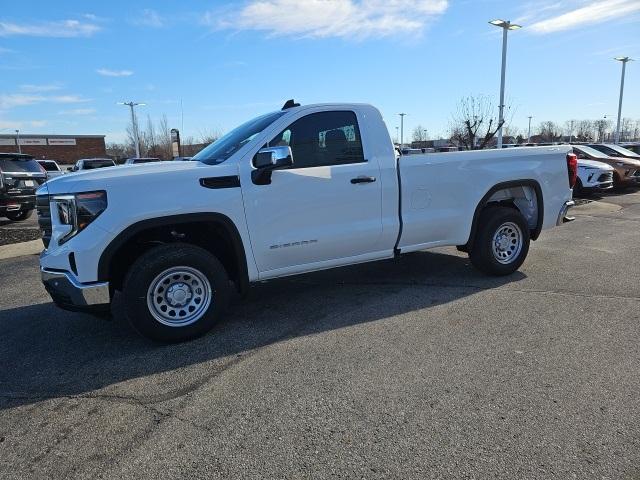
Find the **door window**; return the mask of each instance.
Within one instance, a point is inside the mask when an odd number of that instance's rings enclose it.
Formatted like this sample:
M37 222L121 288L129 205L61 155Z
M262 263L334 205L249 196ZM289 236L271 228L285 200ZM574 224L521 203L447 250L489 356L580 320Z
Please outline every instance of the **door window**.
M269 142L269 146L291 146L294 162L293 168L303 168L321 166L327 166L365 162L360 134L356 117L354 113L349 111L333 111L311 114L297 120Z

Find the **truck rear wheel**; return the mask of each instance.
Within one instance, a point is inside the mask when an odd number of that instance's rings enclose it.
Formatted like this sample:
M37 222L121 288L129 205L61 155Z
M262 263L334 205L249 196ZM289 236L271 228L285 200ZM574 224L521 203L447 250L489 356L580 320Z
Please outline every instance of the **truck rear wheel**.
M174 243L158 246L144 253L131 267L125 279L123 287L124 307L126 316L134 328L144 336L152 340L165 343L173 343L188 340L202 335L209 331L218 321L228 305L230 290L229 280L226 271L217 258L202 248L186 244Z
M11 212L6 212L5 214L8 219L15 222L22 221L26 220L32 216L33 210L19 210L21 211Z
M529 227L525 219L519 211L513 208L496 206L485 208L479 218L478 228L469 253L472 264L478 269L486 274L500 276L513 273L522 265L528 253L530 241L530 234Z

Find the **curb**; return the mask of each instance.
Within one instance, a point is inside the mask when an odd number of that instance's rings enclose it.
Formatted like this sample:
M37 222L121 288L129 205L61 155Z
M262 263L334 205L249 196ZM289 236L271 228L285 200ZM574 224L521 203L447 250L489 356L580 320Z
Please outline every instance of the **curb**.
M0 247L0 260L8 259L25 256L39 254L43 249L42 240L34 240L32 241L24 242L1 246Z

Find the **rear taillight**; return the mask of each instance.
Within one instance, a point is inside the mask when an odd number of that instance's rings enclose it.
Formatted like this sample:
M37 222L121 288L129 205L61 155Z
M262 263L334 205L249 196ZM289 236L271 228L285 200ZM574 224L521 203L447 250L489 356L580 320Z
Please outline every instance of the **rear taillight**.
M575 185L577 180L578 168L578 162L577 155L573 153L568 153L566 157L568 173L569 183L571 189L573 189Z

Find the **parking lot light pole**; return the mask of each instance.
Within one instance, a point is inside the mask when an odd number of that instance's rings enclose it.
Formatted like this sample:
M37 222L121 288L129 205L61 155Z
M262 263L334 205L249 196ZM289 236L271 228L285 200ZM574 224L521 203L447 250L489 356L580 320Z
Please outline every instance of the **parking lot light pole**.
M397 126L395 127L396 131L396 142L400 143L399 142L400 137L399 134L399 127Z
M615 61L620 61L622 64L622 68L620 89L618 110L616 131L614 143L618 144L620 141L620 136L621 116L623 96L625 75L626 63L634 59L627 57L615 57Z
M532 116L528 116L528 132L527 143L529 143L531 142L530 137L531 139L531 124Z
M497 148L502 148L504 115L504 103L505 81L506 66L507 44L507 35L509 30L516 30L522 28L521 25L513 24L509 21L498 19L488 22L491 24L503 29L502 54L501 78L499 111L499 124L497 144Z
M139 103L131 101L129 102L118 102L119 106L120 105L130 106L131 115L131 119L134 138L136 153L136 158L140 158L140 146L138 128L137 121L134 109L134 107L139 106L143 106L147 104L143 103Z
M400 147L402 150L403 144L403 122L404 116L408 115L405 113L400 113L397 115L399 115L401 120L400 131Z
M17 129L15 130L16 134L16 142L18 149L18 153L21 153L21 149L19 133L19 129Z

